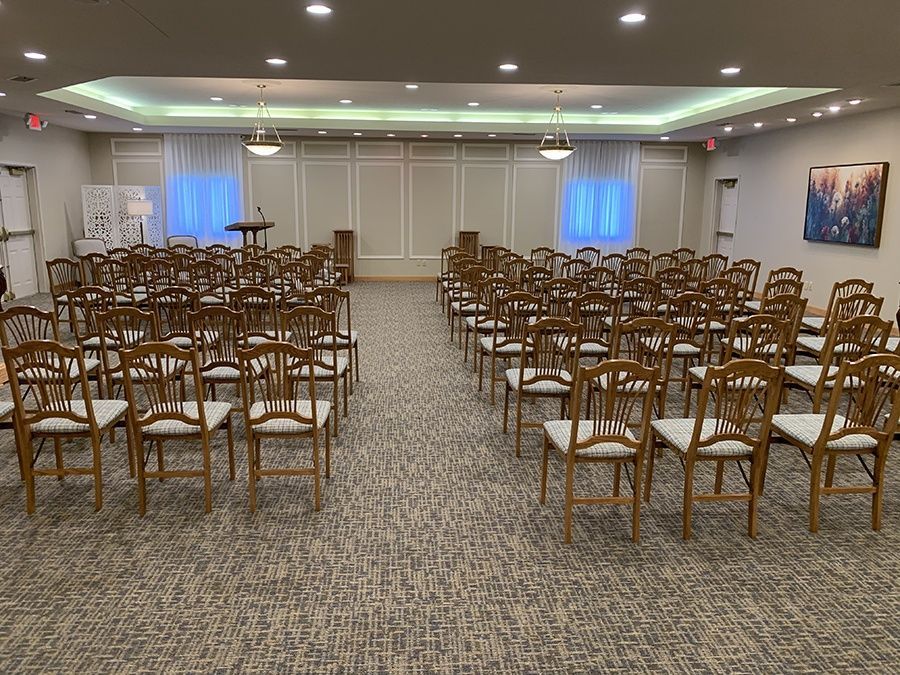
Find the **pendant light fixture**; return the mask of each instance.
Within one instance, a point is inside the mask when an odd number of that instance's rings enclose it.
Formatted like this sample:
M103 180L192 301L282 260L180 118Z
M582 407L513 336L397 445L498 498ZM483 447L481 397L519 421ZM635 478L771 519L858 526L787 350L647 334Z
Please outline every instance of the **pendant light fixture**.
M555 160L560 160L564 159L573 153L576 148L570 144L568 136L565 129L560 100L560 95L564 92L561 90L555 90L557 101L546 132L538 149L540 154L548 159ZM555 131L552 134L550 129L555 127Z
M251 153L262 156L267 156L275 154L284 146L264 99L264 90L267 85L259 84L259 99L257 103L257 114L254 128L249 138L245 139L242 143ZM274 138L267 138L265 124L266 117L271 122Z

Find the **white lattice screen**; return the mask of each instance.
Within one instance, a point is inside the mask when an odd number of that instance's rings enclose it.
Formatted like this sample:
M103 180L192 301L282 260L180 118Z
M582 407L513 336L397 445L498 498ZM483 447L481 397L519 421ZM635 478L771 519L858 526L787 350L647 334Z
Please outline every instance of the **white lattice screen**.
M154 203L153 215L145 217L144 226L145 242L155 246L163 246L164 238L162 222L162 198L160 186L133 186L87 185L82 187L82 195L84 226L84 236L104 239L108 248L131 246L141 242L141 217L127 215L127 204L128 200L144 199Z

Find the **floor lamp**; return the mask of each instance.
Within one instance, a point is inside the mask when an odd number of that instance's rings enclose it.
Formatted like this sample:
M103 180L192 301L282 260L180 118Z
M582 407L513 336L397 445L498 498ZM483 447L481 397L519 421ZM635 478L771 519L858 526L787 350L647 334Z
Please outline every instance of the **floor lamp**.
M145 243L145 238L144 225L145 227L144 217L153 214L153 202L148 200L140 199L135 200L128 200L126 205L128 216L139 216L141 224L141 243Z

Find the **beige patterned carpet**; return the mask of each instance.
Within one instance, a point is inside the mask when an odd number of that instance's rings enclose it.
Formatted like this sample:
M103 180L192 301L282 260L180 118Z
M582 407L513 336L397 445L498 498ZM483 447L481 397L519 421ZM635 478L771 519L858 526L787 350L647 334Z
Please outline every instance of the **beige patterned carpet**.
M728 671L733 672L897 671L900 666L900 491L896 461L890 461L883 530L869 529L869 502L863 497L826 497L818 536L806 531L808 471L798 453L774 448L756 542L747 537L744 505L700 505L695 510L693 540L680 539L682 473L670 452L659 461L653 503L643 510L641 543L631 543L628 507L581 507L575 514L574 545L562 545L562 469L553 463L547 507L538 505L540 435L526 431L521 460L513 456L513 437L500 434L501 406L492 409L447 333L430 284L358 283L352 287L354 324L361 334L361 379L351 400L350 417L334 447L332 478L324 484L322 512L313 512L310 479L269 478L260 483L258 512L247 511L246 453L238 430L238 479L229 483L223 434L214 446L213 513L203 513L202 482L191 478L149 483L147 517L138 518L135 483L128 477L123 433L104 447L104 509L94 513L90 479L39 480L36 513L27 517L13 453L12 432L2 432L0 452L0 670L38 672L446 672ZM286 462L309 462L308 446L284 446L271 455ZM579 477L583 488L607 489L610 482L603 469ZM197 463L194 445L171 450L173 463ZM861 468L849 462L839 468L839 480L859 479ZM86 454L73 445L66 453L72 463ZM791 407L805 411L807 402L795 395ZM673 394L670 413L681 407Z

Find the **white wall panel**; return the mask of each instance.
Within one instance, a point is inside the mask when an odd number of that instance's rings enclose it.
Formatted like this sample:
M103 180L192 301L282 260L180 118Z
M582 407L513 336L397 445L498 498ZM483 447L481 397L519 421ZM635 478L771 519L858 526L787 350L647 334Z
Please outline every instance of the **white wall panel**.
M275 222L275 227L265 232L270 248L286 244L303 245L300 230L297 163L280 160L254 160L250 162L247 176L249 199L245 209L251 220L258 220L257 205L261 208L267 220Z
M557 223L559 215L558 183L559 179L559 163L547 165L528 164L514 166L512 227L510 248L526 255L533 247L544 246L555 247L557 238Z
M480 232L480 243L490 245L506 245L508 240L506 233L507 229L509 190L509 166L505 164L463 164L461 170L462 181L461 198L461 217L459 230L476 230Z
M404 195L403 162L361 162L356 164L356 179L357 197L356 202L358 257L362 259L401 259L405 258L404 243Z
M409 218L409 258L440 258L441 249L453 244L457 210L457 184L455 163L420 162L422 163L410 163L408 170Z
M301 200L302 206L305 248L315 243L332 242L334 229L353 229L351 215L352 211L351 180L351 166L349 162L313 162L307 161L302 163L302 191Z

